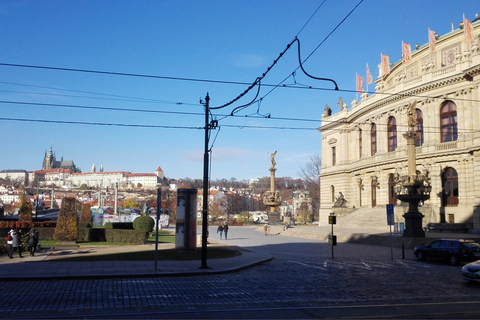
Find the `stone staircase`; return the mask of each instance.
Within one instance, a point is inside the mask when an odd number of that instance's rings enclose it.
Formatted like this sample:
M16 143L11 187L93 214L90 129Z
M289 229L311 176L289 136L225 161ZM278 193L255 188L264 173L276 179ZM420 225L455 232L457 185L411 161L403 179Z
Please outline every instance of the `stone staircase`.
M379 228L388 229L387 223L386 206L378 206L374 208L361 208L347 215L337 217L337 227L354 228ZM399 210L403 210L400 207Z

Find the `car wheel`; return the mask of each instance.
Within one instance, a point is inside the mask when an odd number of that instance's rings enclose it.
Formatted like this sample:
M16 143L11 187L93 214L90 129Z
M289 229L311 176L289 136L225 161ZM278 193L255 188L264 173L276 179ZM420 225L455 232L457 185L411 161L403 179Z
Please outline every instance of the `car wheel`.
M450 256L449 260L450 264L455 266L455 265L459 264L457 263L459 262L457 257L453 255L451 256Z
M416 257L417 255L417 259L420 261L424 261L425 259L424 255L422 251L418 251Z

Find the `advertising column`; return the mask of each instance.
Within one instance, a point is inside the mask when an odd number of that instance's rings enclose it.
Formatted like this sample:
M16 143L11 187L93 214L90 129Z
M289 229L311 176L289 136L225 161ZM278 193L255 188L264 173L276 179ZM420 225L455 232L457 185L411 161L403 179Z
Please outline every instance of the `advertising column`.
M177 189L176 230L175 246L176 250L185 251L196 251L196 237L197 229L196 222L197 200L197 189Z

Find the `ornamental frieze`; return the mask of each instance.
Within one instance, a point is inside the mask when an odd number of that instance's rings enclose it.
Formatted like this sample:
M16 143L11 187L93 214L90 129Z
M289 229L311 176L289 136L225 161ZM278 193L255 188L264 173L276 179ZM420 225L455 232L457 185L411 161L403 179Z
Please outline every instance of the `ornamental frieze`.
M459 56L461 59L461 46L460 42L446 48L441 51L441 66L444 67L448 66L453 65L459 60Z

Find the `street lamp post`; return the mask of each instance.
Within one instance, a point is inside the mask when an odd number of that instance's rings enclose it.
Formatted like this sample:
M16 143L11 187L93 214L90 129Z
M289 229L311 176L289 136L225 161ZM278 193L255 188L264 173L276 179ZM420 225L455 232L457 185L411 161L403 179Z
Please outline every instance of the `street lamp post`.
M405 219L405 227L403 237L425 237L425 232L422 226L422 220L424 216L418 209L419 203L428 200L430 197L431 188L427 169L422 173L418 173L416 166L416 159L415 140L418 136L418 132L414 131L414 125L417 123L414 117L415 113L415 108L416 102L409 106L408 115L408 130L403 135L407 142L408 175L401 176L397 173L395 176L397 183L395 190L398 199L409 204L408 210L403 216Z

